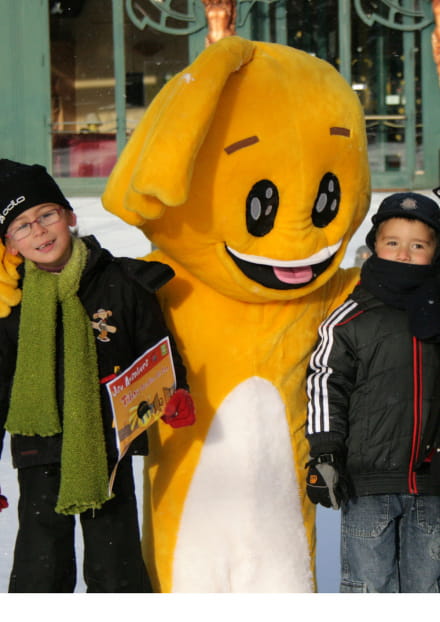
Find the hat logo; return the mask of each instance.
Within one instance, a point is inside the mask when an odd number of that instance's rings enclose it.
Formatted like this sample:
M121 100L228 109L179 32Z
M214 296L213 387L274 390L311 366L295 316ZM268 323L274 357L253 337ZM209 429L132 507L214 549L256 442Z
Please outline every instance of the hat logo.
M0 224L3 224L5 220L8 213L24 201L25 201L25 196L22 195L15 199L16 200L12 199L10 202L4 209L0 215Z
M411 198L406 198L401 202L400 206L401 208L410 210L415 209L417 209L417 201Z

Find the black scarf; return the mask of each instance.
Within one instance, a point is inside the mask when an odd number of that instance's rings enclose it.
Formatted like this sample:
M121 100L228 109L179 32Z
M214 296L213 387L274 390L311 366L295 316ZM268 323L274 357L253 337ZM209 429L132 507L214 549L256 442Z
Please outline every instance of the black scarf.
M424 265L409 264L381 259L374 254L363 263L361 271L361 283L364 288L387 305L406 311L408 315L409 328L412 335L423 340L440 341L440 272L438 264Z

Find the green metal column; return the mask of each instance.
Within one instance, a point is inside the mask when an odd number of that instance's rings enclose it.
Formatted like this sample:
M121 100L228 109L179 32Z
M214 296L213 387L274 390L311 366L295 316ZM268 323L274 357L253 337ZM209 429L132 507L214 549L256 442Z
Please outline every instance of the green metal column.
M188 47L189 63L193 62L198 55L205 49L205 40L207 32L207 29L203 29L196 32L188 35Z
M116 138L117 146L117 153L120 154L126 143L126 102L125 91L126 83L125 60L124 20L124 13L123 0L112 0L113 24L113 53L114 59L115 93L116 124L117 132Z
M421 97L422 101L423 140L424 150L424 176L417 176L417 183L418 187L432 188L439 186L440 182L440 87L439 78L433 58L432 52L431 39L432 31L434 26L432 25L422 31L421 44L422 87Z
M339 71L349 84L351 84L351 15L350 0L339 0L338 5L338 20L339 42L339 52L340 62Z
M276 42L282 44L287 45L287 17L286 0L279 0L275 5L275 24Z
M40 163L51 168L50 103L50 62L49 39L49 17L48 0L0 0L0 81L2 88L2 96L0 100L0 156L30 163Z
M415 91L415 35L413 30L403 32L404 81L405 117L406 117L404 138L405 144L405 163L403 172L407 181L408 187L414 187L416 162L416 114ZM405 0L404 6L412 9L412 0ZM403 23L411 23L411 18L405 17Z
M415 162L416 142L416 119L415 96L415 72L414 43L415 39L414 32L403 32L404 69L405 73L404 93L405 101L405 114L406 118L405 127L405 161L404 172L408 180L408 187L414 187L415 170L416 166Z
M386 144L386 137L387 133L384 120L387 112L386 101L386 75L388 71L387 67L389 60L384 52L384 35L382 27L377 34L374 47L374 62L377 68L375 75L374 92L377 98L376 110L375 114L379 117L376 121L377 125L376 139L377 141L378 158L381 164L386 168L385 162L387 149Z
M244 38L252 39L252 31L253 7L250 12L250 14L246 3L237 3L237 13L236 34Z
M252 39L260 41L270 41L271 37L270 28L270 7L266 4L257 3L254 7L251 15L252 23L252 28L251 35Z

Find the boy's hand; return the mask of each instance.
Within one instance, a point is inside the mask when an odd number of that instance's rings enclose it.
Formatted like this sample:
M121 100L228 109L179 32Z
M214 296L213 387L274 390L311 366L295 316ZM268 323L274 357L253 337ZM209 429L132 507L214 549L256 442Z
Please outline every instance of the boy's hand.
M177 428L192 425L195 421L195 407L191 396L188 391L181 389L177 389L168 402L165 407L164 414L161 419L172 427Z
M312 503L318 504L335 509L339 509L342 501L347 501L349 497L347 483L341 475L340 469L338 469L337 462L333 454L323 454L310 460L306 465L309 469L306 480L306 486L307 494Z
M1 487L0 490L0 512L4 509L6 509L9 505L7 499L4 495L1 494Z

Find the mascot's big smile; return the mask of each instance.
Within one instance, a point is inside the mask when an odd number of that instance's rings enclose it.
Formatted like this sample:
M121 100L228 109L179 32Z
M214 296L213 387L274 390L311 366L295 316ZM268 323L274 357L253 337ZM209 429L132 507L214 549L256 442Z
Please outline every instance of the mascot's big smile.
M225 245L226 250L240 270L249 278L268 288L283 290L299 288L310 283L322 273L331 263L342 243L342 239L334 245L327 247L307 258L300 260L283 261L252 255L243 254Z

